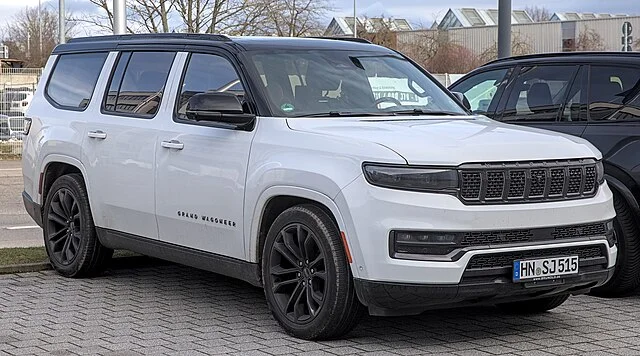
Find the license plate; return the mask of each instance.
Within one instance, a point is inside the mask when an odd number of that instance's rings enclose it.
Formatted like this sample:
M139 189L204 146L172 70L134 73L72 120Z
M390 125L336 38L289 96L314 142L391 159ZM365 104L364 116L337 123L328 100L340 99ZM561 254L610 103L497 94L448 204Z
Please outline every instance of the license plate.
M562 276L573 275L578 274L579 262L579 256L570 256L566 257L549 258L530 260L516 260L513 264L513 282L522 282L555 279Z

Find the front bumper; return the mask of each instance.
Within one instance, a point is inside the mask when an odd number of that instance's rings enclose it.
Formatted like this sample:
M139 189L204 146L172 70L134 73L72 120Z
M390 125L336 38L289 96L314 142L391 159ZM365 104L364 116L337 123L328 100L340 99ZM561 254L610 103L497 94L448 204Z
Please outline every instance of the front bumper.
M25 192L22 193L23 202L25 209L38 226L43 227L42 214L42 210L39 204L35 203L29 195Z
M360 301L368 307L370 314L383 316L404 315L414 315L430 309L479 305L487 305L527 300L562 294L585 294L592 288L605 284L613 274L615 268L605 268L581 273L573 277L534 283L514 283L504 277L489 281L464 282L459 284L411 284L371 281L359 279L355 280L356 291Z

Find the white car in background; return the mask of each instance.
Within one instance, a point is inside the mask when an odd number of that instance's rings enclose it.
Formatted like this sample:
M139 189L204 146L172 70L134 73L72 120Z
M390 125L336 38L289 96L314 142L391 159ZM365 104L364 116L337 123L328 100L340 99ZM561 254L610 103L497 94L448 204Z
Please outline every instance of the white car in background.
M35 94L31 91L25 90L12 90L11 88L7 88L0 95L0 113L16 112L24 115L28 109Z

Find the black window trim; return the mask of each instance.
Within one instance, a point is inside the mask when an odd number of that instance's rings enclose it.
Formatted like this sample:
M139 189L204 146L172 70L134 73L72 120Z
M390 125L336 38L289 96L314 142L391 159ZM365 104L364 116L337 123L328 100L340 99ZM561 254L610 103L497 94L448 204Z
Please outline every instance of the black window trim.
M560 62L559 63L547 62L537 63L534 62L530 63L525 63L515 66L512 77L505 90L509 95L503 95L496 111L499 111L500 115L496 116L496 120L505 123L513 124L517 123L546 124L561 123L560 118L562 111L561 109L565 106L568 94L565 93L560 106L557 111L555 119L553 121L545 120L509 120L505 121L504 117L509 99L514 88L515 83L523 68L557 66L555 67L563 66L567 67L568 66L577 67L574 74L568 82L570 84L568 88L570 89L578 73L580 68L584 64ZM589 121L577 121L576 124L585 124Z
M82 112L86 111L92 102L95 94L97 85L99 81L105 66L105 64L109 56L109 51L99 51L95 52L81 52L65 53L59 54L53 66L52 67L43 91L44 96L48 103L52 105L56 109L69 111ZM54 74L59 62L63 56L68 55L96 54L97 54L102 53L106 54L99 73L95 83L91 92L91 96L88 98L89 100L88 104L84 108L76 107L72 106L62 105L58 103L49 95L48 91L51 80Z
M606 119L602 120L592 120L590 115L591 111L589 107L591 99L591 92L592 88L591 84L592 72L592 67L610 67L621 68L619 67L640 71L640 67L630 63L613 63L613 64L601 62L588 63L588 79L587 112L587 121L588 125L594 124L599 125L613 124L618 125L631 124L633 127L640 123L640 118L628 120L610 120ZM617 110L609 117L617 115L622 109L628 105L627 103ZM640 100L640 92L629 101Z
M152 120L160 113L160 108L164 100L168 82L177 56L178 51L171 49L166 50L148 49L117 49L118 55L112 66L110 75L105 87L100 107L100 113L104 115L111 116L131 118L135 119ZM120 59L124 53L132 53L123 72L123 79L128 68L131 58L133 57L133 53L137 53L139 52L168 52L174 54L165 83L163 87L163 94L157 111L152 115L137 114L109 111L105 109L105 104L108 96L108 92ZM120 87L118 89L118 96L119 94L122 83L120 83Z
M187 57L184 63L178 84L172 111L172 121L178 124L216 128L222 129L235 130L235 128L222 122L208 121L196 121L185 119L181 119L178 115L178 108L180 101L181 91L191 59L193 54L214 55L222 58L228 61L236 73L244 89L245 94L244 98L252 112L250 114L256 115L256 121L259 116L256 112L256 106L247 83L247 81L239 67L233 59L222 51L213 50L195 50L187 49ZM256 125L254 124L250 129L244 130L250 132L254 130Z
M589 117L588 102L587 105L586 115L584 120L574 121L563 121L562 118L565 110L567 106L569 97L568 98L568 91L565 96L558 115L556 119L555 123L565 125L586 125L589 121ZM588 100L590 89L589 85L590 77L590 69L588 65L581 63L577 63L577 70L570 82L568 89L570 91L578 79L579 74L580 75L583 68L587 73L582 76L587 75L587 79L586 88L583 83L583 89L586 89L587 92L587 100Z

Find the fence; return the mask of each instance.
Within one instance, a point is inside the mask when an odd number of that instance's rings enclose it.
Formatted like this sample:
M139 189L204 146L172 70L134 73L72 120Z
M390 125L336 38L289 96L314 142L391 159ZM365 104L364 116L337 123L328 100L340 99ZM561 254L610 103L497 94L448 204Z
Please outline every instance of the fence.
M37 86L38 81L42 73L42 68L0 68L0 158L13 157L20 155L22 148L22 142L24 126L24 115L30 104Z

